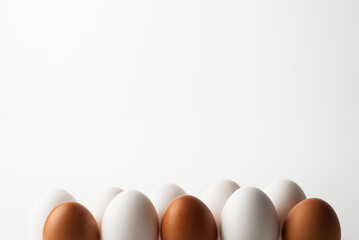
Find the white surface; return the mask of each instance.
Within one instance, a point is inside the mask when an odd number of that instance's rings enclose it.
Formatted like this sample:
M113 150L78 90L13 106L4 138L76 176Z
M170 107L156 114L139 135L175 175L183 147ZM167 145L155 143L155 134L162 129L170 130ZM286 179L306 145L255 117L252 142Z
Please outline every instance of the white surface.
M236 1L188 0L178 1L156 0L151 1L83 0L50 1L46 0L1 0L0 5L0 219L0 235L2 239L25 239L29 212L36 199L45 191L59 187L67 190L87 206L103 188L115 185L125 189L136 188L147 193L153 188L165 182L175 182L187 192L198 196L212 183L220 179L232 179L242 186L253 185L263 188L274 179L289 178L297 182L309 197L320 197L329 202L337 212L342 225L344 239L359 239L357 224L359 195L359 126L359 2L354 0L252 1Z
M218 232L217 230L218 235L217 240L221 240L221 236L220 227L222 210L225 204L228 199L232 194L235 191L240 187L237 183L231 180L220 180L210 186L205 190L200 199L204 202L211 211L215 219L217 226Z
M102 220L104 214L106 210L106 209L115 196L116 196L124 190L118 187L110 187L105 189L101 194L97 195L97 198L92 202L90 210L91 212L95 218L100 230L101 230Z
M306 195L305 194L298 184L290 180L286 179L278 180L272 182L267 186L265 187L264 191L271 200L277 212L280 230L279 233L279 240L282 240L282 233L283 225L286 219L288 214L295 205L302 201L306 199Z
M141 192L134 190L126 190L119 194L111 201L104 214L101 227L101 240L126 240L133 239L154 240L158 240L159 232L159 224L156 210L151 201Z
M228 198L223 208L221 216L221 223L220 227L221 231L221 238L228 240L236 240L240 239L247 240L278 240L279 234L279 223L277 213L275 208L269 197L261 190L255 187L250 187L246 186L238 189Z

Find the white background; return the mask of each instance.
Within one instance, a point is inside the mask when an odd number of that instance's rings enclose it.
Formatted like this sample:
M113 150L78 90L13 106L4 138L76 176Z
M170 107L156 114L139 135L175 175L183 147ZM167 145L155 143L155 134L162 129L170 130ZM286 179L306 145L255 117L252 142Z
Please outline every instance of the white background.
M34 201L45 191L57 187L65 188L87 207L93 197L106 187L114 185L127 189L134 188L148 193L151 189L165 182L176 182L189 193L199 196L208 185L222 178L233 179L241 185L252 185L262 188L275 179L290 178L299 183L309 197L320 197L329 202L337 212L342 225L343 239L358 239L359 165L359 2L343 0L260 1L216 0L183 0L179 1L157 0L64 0L60 1L38 0L0 0L0 239L27 239L27 218Z

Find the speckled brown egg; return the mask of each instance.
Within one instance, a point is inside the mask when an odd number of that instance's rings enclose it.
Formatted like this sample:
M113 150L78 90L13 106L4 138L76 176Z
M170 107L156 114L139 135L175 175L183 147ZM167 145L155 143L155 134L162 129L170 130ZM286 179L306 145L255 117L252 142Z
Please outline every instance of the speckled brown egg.
M178 197L171 202L164 214L161 225L161 236L162 240L217 240L217 230L216 223L214 217L209 209L202 201L195 197L190 195L185 195Z
M69 201L58 205L52 210L48 216L44 226L43 233L43 240L100 240L100 235L98 227L95 219L88 209L82 205L76 202Z
M341 230L339 221L337 216L333 208L326 202L320 199L314 198L310 198L300 202L292 208L287 217L284 224L283 229L282 235L284 240L341 240Z

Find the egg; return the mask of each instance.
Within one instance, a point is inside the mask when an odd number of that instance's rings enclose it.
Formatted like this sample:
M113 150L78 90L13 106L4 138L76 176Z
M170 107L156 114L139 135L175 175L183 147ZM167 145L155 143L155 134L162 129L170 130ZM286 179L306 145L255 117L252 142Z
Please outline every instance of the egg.
M33 207L29 217L28 234L29 240L42 240L43 235L42 237L45 222L49 214L57 205L62 203L66 201L76 201L74 197L69 193L64 190L60 189L56 189L48 192L42 195L36 202Z
M220 227L221 213L224 205L227 200L231 195L233 192L237 190L240 186L235 182L231 180L222 180L213 184L202 194L201 199L208 207L211 211L215 218L217 224L218 234L218 240L221 240L219 228L220 230Z
M341 232L340 223L338 218L333 208L326 202L320 199L316 198L311 198L302 201L293 207L289 213L284 223L282 235L284 240L341 240Z
M279 221L280 227L280 234L279 239L281 239L281 232L283 224L290 210L298 203L306 198L305 194L298 184L290 180L278 180L273 182L266 187L264 191L269 197L274 205L276 209Z
M104 213L107 207L114 197L123 191L121 188L115 187L111 187L107 189L99 195L97 197L94 201L92 205L92 212L94 216L99 227L100 228L101 228L102 220Z
M215 220L213 215L209 209L202 201L195 197L190 195L184 195L178 197L171 202L166 211L162 219L161 228L161 236L162 240L217 240L217 229Z
M177 197L186 194L186 193L182 188L175 184L169 183L161 186L149 194L149 197L154 205L156 209L158 216L160 224L163 216L163 215L171 201Z
M126 190L115 196L106 209L102 221L101 232L102 240L127 240L131 239L136 240L158 240L159 226L158 217L155 208L150 200L141 192L134 190Z
M221 235L223 240L258 240L256 239L265 240L277 240L279 233L279 224L277 214L274 205L266 194L258 188L252 187L241 187L232 194L228 199L223 208L221 218Z
M95 219L88 209L79 203L69 201L71 202L65 202L58 205L53 209L47 218L44 226L43 235L43 240L99 240L100 236L98 226Z

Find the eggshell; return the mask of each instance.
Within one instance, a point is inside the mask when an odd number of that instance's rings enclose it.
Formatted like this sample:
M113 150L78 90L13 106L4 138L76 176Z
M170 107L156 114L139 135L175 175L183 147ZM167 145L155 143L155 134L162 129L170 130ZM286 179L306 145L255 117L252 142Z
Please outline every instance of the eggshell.
M221 235L223 240L277 240L279 233L279 226L277 214L274 206L268 196L264 192L257 188L253 187L241 187L231 195L225 204L222 211L221 228Z
M161 186L149 194L149 197L154 205L156 209L158 216L160 224L161 223L163 215L165 212L168 206L171 202L174 199L179 196L186 194L184 190L176 184L169 183Z
M215 218L217 225L218 233L219 233L221 216L222 210L224 206L225 203L234 191L236 191L240 186L235 182L231 180L222 180L215 183L208 188L207 187L206 191L202 194L201 199L207 206L211 211ZM218 235L218 240L222 239L221 238L219 234Z
M100 236L99 229L97 223L95 219L88 209L79 203L69 201L71 202L65 202L58 205L52 210L47 219L44 226L43 235L43 240L99 240Z
M282 235L284 240L341 240L341 230L339 220L333 208L326 202L320 199L316 198L311 198L302 201L293 207L289 213L284 223Z
M111 201L106 210L103 217L101 231L102 240L154 240L158 240L159 226L158 217L155 208L150 200L141 192L134 190L126 190L119 194Z
M188 195L184 195L178 197L171 202L166 211L163 217L161 227L161 236L162 240L217 240L217 229L215 221L213 215L209 209L202 201L195 197Z
M91 211L94 216L99 227L100 228L101 228L102 220L104 213L109 204L115 196L116 196L123 191L121 188L115 187L111 187L107 189L99 195L97 197L94 201L92 205L92 211Z
M280 234L279 239L281 239L281 232L283 224L290 210L298 203L306 198L305 194L298 184L290 180L278 180L273 182L266 187L264 191L269 197L274 205L276 209L278 216L280 227Z
M70 194L64 190L60 189L55 189L44 194L37 200L33 207L29 217L28 234L29 240L43 240L43 231L45 222L50 212L58 205L66 201L76 201L74 197Z

